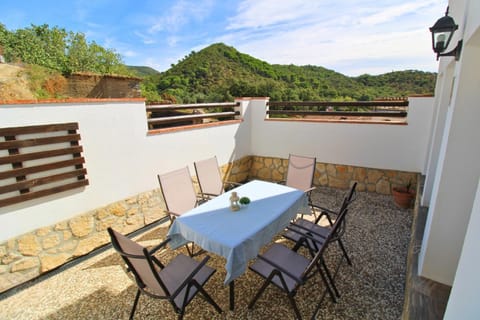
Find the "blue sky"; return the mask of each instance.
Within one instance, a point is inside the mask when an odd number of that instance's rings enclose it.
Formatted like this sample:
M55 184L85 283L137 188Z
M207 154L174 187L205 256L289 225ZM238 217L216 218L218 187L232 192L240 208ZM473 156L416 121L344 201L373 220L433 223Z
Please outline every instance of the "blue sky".
M241 52L273 64L317 65L351 76L363 74L379 74L393 71L410 70L437 71L438 63L432 50L429 28L443 15L448 4L447 0L215 0L106 0L20 1L2 0L0 7L0 22L10 31L35 25L46 24L85 34L89 42L94 41L105 48L114 49L128 65L150 66L160 71L165 71L192 51L198 51L211 44L221 42L234 47Z

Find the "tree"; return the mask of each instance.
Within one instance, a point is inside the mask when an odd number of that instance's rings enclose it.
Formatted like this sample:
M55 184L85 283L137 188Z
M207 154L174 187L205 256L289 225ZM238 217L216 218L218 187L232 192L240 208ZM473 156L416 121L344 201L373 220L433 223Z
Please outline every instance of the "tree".
M3 47L7 61L20 62L42 66L50 69L57 70L65 74L69 74L73 72L90 72L102 74L116 74L131 75L131 73L122 62L120 55L113 50L106 49L94 42L88 43L84 34L78 33L68 32L64 29L56 27L51 28L46 24L39 26L32 25L29 28L21 29L11 32L5 29L4 25L0 24L0 46Z

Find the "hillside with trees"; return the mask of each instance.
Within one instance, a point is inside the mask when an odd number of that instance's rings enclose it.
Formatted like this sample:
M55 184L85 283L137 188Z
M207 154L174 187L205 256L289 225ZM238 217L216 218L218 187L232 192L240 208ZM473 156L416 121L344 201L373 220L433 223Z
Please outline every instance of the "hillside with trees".
M317 66L273 65L237 51L232 47L219 43L210 46L198 52L193 51L168 70L159 74L148 77L143 81L144 93L149 100L169 100L180 103L188 103L232 101L234 97L247 96L268 96L274 101L352 101L359 100L366 101L384 98L393 98L414 95L433 95L436 73L417 71L399 71L376 76L364 75L357 77L349 77L334 71Z
M141 85L142 95L150 102L196 103L232 101L234 97L251 96L268 96L273 101L366 101L384 98L402 97L417 94L433 94L436 74L422 71L399 71L376 76L364 75L357 77L350 77L322 67L309 65L303 66L270 64L238 51L234 48L221 43L214 44L198 52L193 51L164 72L159 72L149 67L124 65L120 55L113 50L104 48L94 42L89 42L83 33L73 33L57 27L52 28L45 24L40 26L32 25L28 28L9 31L0 22L0 53L8 63L23 67L26 71L21 73L22 80L17 83L27 83L36 98L49 98L60 97L54 89L66 81L63 77L76 73L90 73L102 75L117 75L143 78Z

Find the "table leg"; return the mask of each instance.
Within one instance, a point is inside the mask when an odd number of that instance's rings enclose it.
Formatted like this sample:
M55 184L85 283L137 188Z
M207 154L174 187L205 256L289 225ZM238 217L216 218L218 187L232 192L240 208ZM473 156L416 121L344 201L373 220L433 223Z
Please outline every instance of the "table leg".
M234 280L233 280L229 283L230 305L230 310L234 311L234 301L235 297L234 288Z

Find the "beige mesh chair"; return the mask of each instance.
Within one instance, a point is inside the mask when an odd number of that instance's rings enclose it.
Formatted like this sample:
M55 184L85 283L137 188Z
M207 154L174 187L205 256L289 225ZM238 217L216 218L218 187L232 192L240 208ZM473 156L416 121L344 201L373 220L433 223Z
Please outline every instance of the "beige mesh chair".
M289 162L287 170L286 180L282 181L281 183L293 188L301 190L307 193L308 199L310 206L312 206L311 192L316 189L313 183L314 178L316 163L316 158L290 154L289 157ZM315 212L312 207L312 213L316 214Z
M158 178L161 190L165 203L168 215L169 213L170 223L172 223L175 218L185 213L194 208L198 205L198 199L188 167L184 167L164 174L159 174ZM193 256L203 252L202 250L194 254L194 244L192 243L192 248L186 245L189 255Z
M173 222L174 218L181 215L197 206L198 202L192 179L187 166L164 174L159 174L158 178L161 190L171 222Z
M284 181L285 185L308 192L310 192L315 189L313 183L316 161L316 157L309 157L290 154L289 157L289 162L287 172L286 180Z
M198 293L220 313L223 311L203 288L206 283L216 271L216 270L206 265L210 257L206 255L201 262L195 260L182 254L178 254L166 265L161 262L159 257L154 256L154 253L161 249L165 248L170 239L165 240L161 244L149 250L109 227L108 232L111 238L112 244L114 248L121 256L127 267L127 271L133 274L137 287L137 292L129 318L132 320L140 297L141 293L154 298L168 300L178 315L178 319L182 319L184 315L186 307L190 302Z
M194 165L199 186L202 200L206 201L221 194L226 190L228 190L240 185L240 183L231 182L227 181L223 181L221 175L219 168L218 162L216 156L210 158L194 162Z

